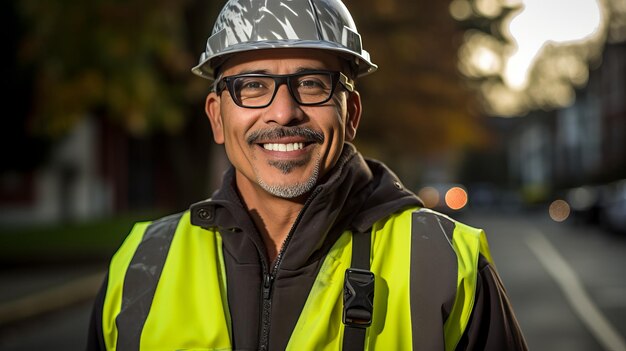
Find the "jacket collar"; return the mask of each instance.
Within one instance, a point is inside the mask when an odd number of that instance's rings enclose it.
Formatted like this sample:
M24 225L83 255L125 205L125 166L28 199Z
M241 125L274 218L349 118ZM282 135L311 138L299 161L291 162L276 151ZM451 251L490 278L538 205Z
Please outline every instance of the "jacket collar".
M285 250L282 264L282 268L297 269L324 254L344 230L364 231L369 230L376 221L396 211L409 206L420 206L421 202L414 194L404 188L396 176L382 163L372 160L366 160L358 153L353 145L346 143L341 156L336 165L330 173L312 192L296 223L292 229L293 233ZM191 206L191 220L193 225L218 229L226 241L227 232L244 232L258 245L262 245L262 241L235 188L235 172L232 166L225 174L221 188L216 191L211 198Z

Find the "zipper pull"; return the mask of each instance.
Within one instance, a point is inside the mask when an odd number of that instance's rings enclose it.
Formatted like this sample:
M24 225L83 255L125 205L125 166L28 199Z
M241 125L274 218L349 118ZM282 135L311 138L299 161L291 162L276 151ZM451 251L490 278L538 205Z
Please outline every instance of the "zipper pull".
M272 283L273 278L272 278L271 274L266 274L264 275L263 292L263 298L267 300L270 298L271 289Z

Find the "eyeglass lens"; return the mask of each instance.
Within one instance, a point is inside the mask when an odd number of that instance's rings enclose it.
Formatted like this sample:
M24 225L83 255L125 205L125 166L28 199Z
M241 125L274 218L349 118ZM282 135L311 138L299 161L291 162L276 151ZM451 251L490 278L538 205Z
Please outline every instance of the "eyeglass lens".
M254 107L265 106L271 103L279 85L285 80L293 98L300 104L316 104L323 103L329 100L333 92L333 78L331 73L308 73L284 77L261 76L255 75L246 75L233 77L232 86L235 100L245 107Z

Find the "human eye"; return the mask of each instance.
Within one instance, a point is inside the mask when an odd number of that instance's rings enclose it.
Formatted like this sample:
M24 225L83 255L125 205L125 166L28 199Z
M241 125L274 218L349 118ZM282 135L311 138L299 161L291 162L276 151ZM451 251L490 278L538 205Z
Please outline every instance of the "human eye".
M270 89L270 83L266 77L239 77L235 82L235 87L241 96L246 97L255 96L259 96L267 93Z
M324 75L306 75L299 77L297 87L302 92L314 93L318 93L325 92L330 89L330 79Z

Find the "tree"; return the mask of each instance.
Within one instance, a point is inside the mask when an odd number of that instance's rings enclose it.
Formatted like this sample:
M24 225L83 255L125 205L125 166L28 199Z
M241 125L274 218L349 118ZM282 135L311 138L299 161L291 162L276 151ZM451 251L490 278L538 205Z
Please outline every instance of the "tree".
M448 2L399 0L354 0L345 2L352 11L363 39L363 47L370 52L373 60L380 68L373 76L363 78L358 87L364 97L364 116L358 138L359 144L373 156L381 157L398 169L403 169L403 163L415 164L411 171L418 171L419 157L437 155L451 149L484 144L490 136L482 126L482 117L471 94L465 89L457 69L457 50L462 38L462 33L448 12ZM401 174L408 178L415 177L409 174Z
M151 1L139 0L120 1L110 0L79 1L75 0L51 1L21 0L13 3L23 31L16 49L18 66L28 72L31 80L30 110L22 113L27 115L29 137L37 136L54 141L65 135L78 121L89 116L96 117L110 126L105 132L113 130L131 137L108 139L117 145L103 145L109 154L100 156L101 169L105 177L118 179L121 186L115 191L117 208L124 209L133 203L129 189L143 189L149 184L162 189L147 189L145 193L156 193L150 202L163 197L168 206L179 208L204 197L210 177L207 166L210 139L207 122L202 118L204 96L210 88L209 83L191 74L190 69L196 62L221 3L162 0ZM143 171L150 179L139 179L127 163L135 166L156 165L151 171ZM203 122L207 128L198 128ZM168 174L155 174L160 170Z
M192 76L189 71L196 61L196 48L190 49L190 40L193 36L189 20L203 21L211 15L210 11L189 13L194 6L187 1L158 0L154 1L136 0L128 1L97 0L88 2L75 0L53 1L22 0L16 4L27 29L19 50L20 59L33 69L35 80L31 126L35 132L50 136L62 135L80 119L89 114L103 114L136 135L155 130L165 130L176 134L183 128L190 104L201 99L206 91L206 84Z

